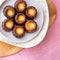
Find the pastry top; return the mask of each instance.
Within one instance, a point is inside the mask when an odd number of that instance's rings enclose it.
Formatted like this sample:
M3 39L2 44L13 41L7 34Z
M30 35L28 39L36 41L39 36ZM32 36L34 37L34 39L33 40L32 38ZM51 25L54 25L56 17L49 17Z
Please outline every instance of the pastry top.
M8 18L13 18L15 15L15 9L14 8L10 6L6 6L3 11L5 16Z
M15 36L18 38L22 37L24 34L24 28L21 26L15 26L13 30L14 37Z
M3 21L2 26L5 31L11 31L14 26L14 23L12 19L7 19Z
M11 29L13 26L13 22L10 20L8 20L8 22L7 20L5 24L6 28L7 28Z
M35 21L31 20L27 21L25 24L25 28L27 32L34 32L37 28L37 23Z
M15 7L18 12L24 12L27 6L26 2L21 0L22 1L16 1L15 3Z
M20 13L16 15L15 20L17 24L24 24L26 20L26 16L22 13Z
M26 9L26 13L27 17L32 18L36 17L37 13L37 11L35 7L31 6Z

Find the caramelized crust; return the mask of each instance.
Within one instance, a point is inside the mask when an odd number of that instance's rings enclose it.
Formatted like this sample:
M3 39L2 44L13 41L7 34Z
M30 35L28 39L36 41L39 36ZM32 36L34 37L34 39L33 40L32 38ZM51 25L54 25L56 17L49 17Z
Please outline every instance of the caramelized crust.
M24 37L23 36L25 32L23 27L21 26L15 26L13 30L13 35L18 38Z
M3 11L4 15L8 18L13 18L15 15L15 9L11 6L6 6Z
M27 7L27 5L25 1L21 0L20 1L16 1L15 4L15 8L17 11L18 12L24 12Z
M18 24L24 24L26 20L26 16L22 13L20 13L16 15L15 18L15 22Z
M31 33L36 31L37 27L37 23L35 21L31 20L27 21L25 24L25 28L27 32Z
M3 21L2 26L3 29L8 32L12 30L14 26L14 23L12 19L7 19Z
M31 6L27 8L26 11L26 16L30 19L32 19L36 17L37 13L37 9L35 7Z

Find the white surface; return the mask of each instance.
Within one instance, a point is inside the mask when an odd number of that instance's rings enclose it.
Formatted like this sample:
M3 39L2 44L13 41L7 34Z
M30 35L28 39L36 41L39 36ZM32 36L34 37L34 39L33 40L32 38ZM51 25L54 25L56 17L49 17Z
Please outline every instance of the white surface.
M45 16L43 18L44 18L44 24L41 32L38 34L38 36L37 35L36 38L28 42L25 42L25 43L20 43L20 42L19 43L12 42L7 40L7 38L4 37L3 38L1 38L2 35L0 36L0 38L2 39L1 41L7 42L5 42L19 47L18 47L29 48L34 46L38 44L42 41L46 34L48 29L48 23L49 23L49 13L48 13L48 8L46 3L46 0L34 0L34 1L36 1L35 5L37 5L39 9L41 5L41 9L44 9L42 10L43 11L43 15ZM30 2L30 1L33 1L33 0L26 0ZM38 2L38 5L37 5ZM3 39L5 39L3 40ZM33 3L32 3L33 4Z
M2 3L6 0L0 0L0 6Z

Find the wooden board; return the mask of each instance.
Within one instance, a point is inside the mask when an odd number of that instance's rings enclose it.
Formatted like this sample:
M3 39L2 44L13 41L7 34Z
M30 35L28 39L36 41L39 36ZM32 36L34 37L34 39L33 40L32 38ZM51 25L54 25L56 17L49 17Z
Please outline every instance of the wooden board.
M50 18L49 27L51 27L54 22L56 18L56 10L55 6L51 0L46 0L48 5L49 10L49 14Z

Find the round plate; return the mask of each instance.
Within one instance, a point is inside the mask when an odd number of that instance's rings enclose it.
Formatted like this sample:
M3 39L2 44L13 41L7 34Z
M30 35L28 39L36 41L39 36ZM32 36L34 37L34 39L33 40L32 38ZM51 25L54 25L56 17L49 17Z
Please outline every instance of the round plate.
M2 28L2 23L6 18L3 13L3 9L7 6L9 5L14 6L14 3L17 1L15 0L7 0L7 2L6 0L2 6L1 4L0 13L0 28L1 26L0 31L2 35L1 39L2 38L4 37L3 41L4 40L7 39L5 40L17 43L21 43L29 41L36 37L41 30L41 29L43 25L43 12L41 8L42 7L38 7L41 5L39 5L37 0L33 0L29 1L30 0L24 0L26 1L28 6L32 6L36 7L36 8L38 12L37 11L37 16L34 20L36 21L38 26L36 32L29 34L31 33L25 33L24 37L23 37L19 39L13 36L12 31L10 32L5 32ZM37 2L36 4L34 3ZM38 5L38 6L37 7L37 5ZM7 36L8 36L8 37L7 38Z
M17 43L5 40L8 38L4 39L4 42L14 45L20 47L25 48L29 48L35 46L41 42L45 36L47 32L48 29L49 19L48 7L46 1L47 0L35 0L37 2L35 3L38 7L39 9L41 5L41 8L43 12L44 18L43 16L44 20L44 24L42 29L40 33L39 31L39 34L32 40L28 42L20 43L21 42ZM34 0L32 0L30 0L32 1ZM38 3L38 4L37 5L37 3ZM1 34L1 36L2 36L2 35ZM3 38L4 38L4 37L3 36Z

